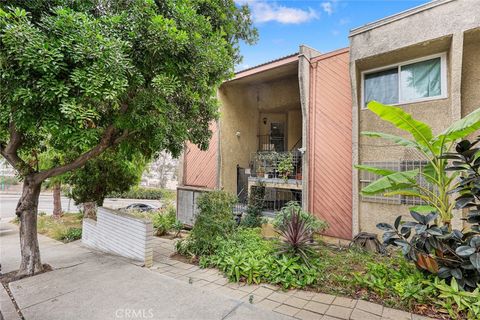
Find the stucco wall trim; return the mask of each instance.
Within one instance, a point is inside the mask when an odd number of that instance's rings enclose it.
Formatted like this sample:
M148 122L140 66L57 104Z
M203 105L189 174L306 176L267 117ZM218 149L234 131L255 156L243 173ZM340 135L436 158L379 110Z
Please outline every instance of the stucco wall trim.
M368 31L382 26L405 18L423 11L429 10L433 8L437 7L456 0L436 0L401 12L367 24L363 26L355 28L350 31L349 37L351 37Z

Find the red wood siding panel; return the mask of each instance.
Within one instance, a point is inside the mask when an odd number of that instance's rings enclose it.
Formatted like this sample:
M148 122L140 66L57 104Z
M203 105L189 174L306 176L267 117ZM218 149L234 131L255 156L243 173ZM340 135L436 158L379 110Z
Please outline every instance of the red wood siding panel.
M311 69L311 92L309 114L309 195L309 210L315 215L329 222L329 229L324 233L329 236L346 239L352 239L352 116L351 89L349 75L349 57L348 50L339 50L339 51L319 57L313 61Z
M208 150L202 152L195 144L188 143L185 150L184 163L184 185L202 187L213 189L217 187L217 155L218 139L217 124L213 123L210 127L212 134L209 144Z

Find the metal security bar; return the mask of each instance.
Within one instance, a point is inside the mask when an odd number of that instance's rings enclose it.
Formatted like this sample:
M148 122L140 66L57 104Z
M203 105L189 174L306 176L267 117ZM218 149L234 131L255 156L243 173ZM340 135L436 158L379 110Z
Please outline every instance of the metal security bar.
M258 150L259 152L268 151L272 151L283 152L285 149L285 137L281 136L262 135L258 135Z
M293 189L272 188L266 187L265 192L265 196L263 200L263 214L267 216L274 216L276 212L280 210L289 202L294 201L301 204L302 198L302 191ZM234 205L233 212L235 216L237 216L246 213L248 206L248 202L240 200L237 204ZM252 189L260 187L258 186L252 186Z
M428 162L419 160L405 160L403 161L377 162L376 161L366 162L362 164L369 166L397 171L408 171L416 169L420 169L421 172ZM394 196L385 196L381 194L376 194L378 195L361 196L361 200L367 202L372 202L392 204L421 205L426 203L423 200L417 197L396 195ZM382 176L366 171L361 170L359 173L360 181L360 190L382 177ZM425 187L430 189L432 191L434 190L433 186L430 184L420 175L418 179L420 184Z
M263 202L263 208L264 212L269 213L273 213L283 208L288 202L295 201L301 204L302 196L302 190L291 189L275 188L265 187L265 196ZM258 188L258 186L253 186L250 188Z

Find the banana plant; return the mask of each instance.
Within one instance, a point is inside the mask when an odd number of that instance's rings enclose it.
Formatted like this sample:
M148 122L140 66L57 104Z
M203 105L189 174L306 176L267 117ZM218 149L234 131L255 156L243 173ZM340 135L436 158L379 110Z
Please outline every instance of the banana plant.
M387 197L397 195L418 197L424 201L426 205L410 208L417 212L437 212L443 224L449 225L453 216L454 203L448 193L453 189L458 173L445 170L449 160L442 156L448 153L456 141L480 129L480 108L461 119L455 122L438 135L433 135L432 129L428 124L415 119L401 108L382 104L375 101L368 103L368 108L383 120L410 134L410 138L379 132L367 131L360 133L365 136L385 139L403 147L417 149L428 163L422 170L396 171L357 164L356 169L368 171L383 177L373 182L361 190L362 195L369 195L382 194ZM421 176L433 186L433 189L419 183Z

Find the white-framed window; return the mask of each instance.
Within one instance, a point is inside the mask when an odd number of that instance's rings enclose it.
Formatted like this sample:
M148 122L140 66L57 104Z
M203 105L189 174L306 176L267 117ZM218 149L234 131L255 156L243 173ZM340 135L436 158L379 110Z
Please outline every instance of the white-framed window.
M383 67L361 72L362 98L362 108L365 109L368 103L373 100L392 105L418 102L439 99L447 98L447 74L446 53L438 54Z

